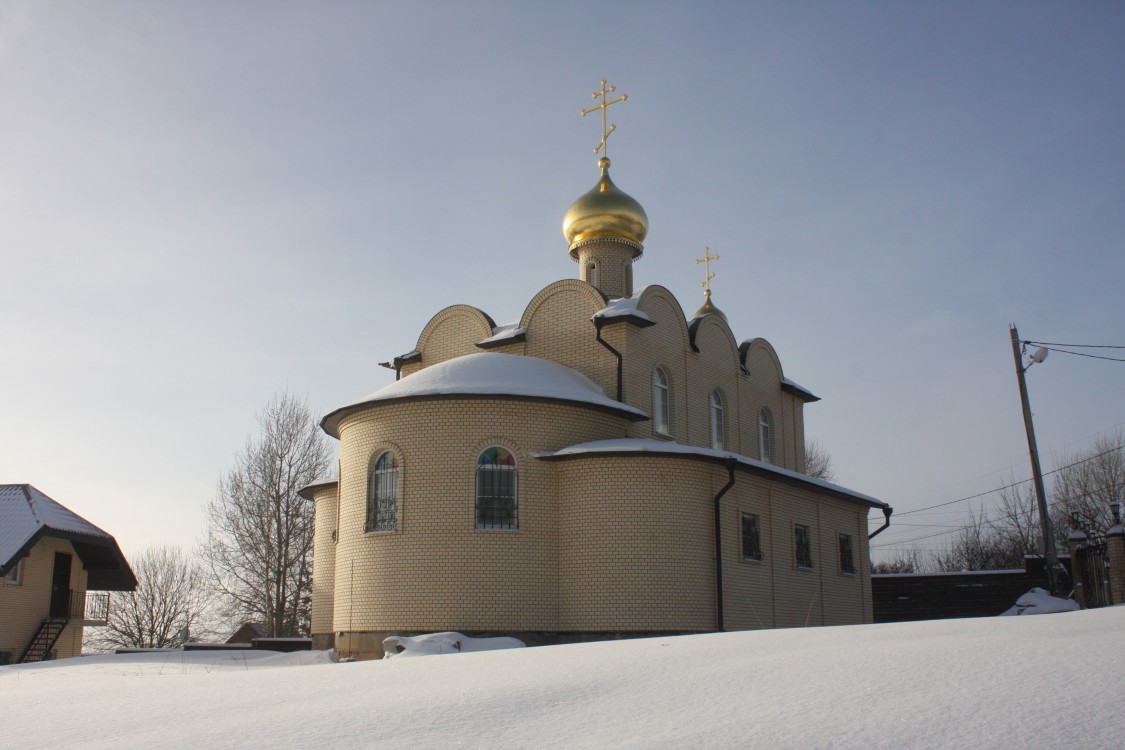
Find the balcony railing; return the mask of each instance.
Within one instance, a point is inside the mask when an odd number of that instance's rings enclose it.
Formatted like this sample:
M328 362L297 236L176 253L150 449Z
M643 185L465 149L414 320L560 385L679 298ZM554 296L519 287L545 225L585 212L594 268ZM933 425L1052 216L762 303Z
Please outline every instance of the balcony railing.
M69 620L77 624L88 625L105 625L108 619L109 597L109 592L87 592L71 590L69 601Z

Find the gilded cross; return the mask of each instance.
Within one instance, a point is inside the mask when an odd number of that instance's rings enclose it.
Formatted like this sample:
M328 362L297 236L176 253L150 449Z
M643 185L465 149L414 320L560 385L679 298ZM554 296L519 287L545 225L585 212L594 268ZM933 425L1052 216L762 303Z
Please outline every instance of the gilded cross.
M711 279L715 277L715 273L710 271L709 265L711 261L717 260L721 257L718 254L710 256L709 247L705 246L705 257L694 260L697 263L704 263L706 276L704 281L699 283L705 288L706 295L710 297L710 288L709 283Z
M606 97L615 91L615 86L611 85L607 86L607 81L603 79L601 83L601 90L592 94L594 99L601 97L601 102L593 107L581 111L581 115L584 116L596 110L601 110L602 130L602 140L593 151L595 155L603 150L603 156L607 156L606 145L608 137L616 128L616 124L610 124L607 130L606 110L612 105L627 100L628 94L623 94L615 99L607 101Z

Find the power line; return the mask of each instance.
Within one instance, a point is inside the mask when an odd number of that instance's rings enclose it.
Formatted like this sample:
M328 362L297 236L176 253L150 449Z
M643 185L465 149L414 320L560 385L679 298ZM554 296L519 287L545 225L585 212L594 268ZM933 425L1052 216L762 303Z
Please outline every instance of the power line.
M1060 346L1074 348L1092 348L1115 349L1125 349L1125 345L1101 345L1075 344L1051 342L1039 342L1026 340L1022 342L1024 344L1040 346Z
M1022 480L988 491L950 501L896 514L899 517L905 516L978 498L1020 485L1032 482L1031 478ZM1110 449L1044 473L1044 476L1048 476L1119 450L1125 447L1125 443Z
M1047 351L1057 352L1075 356L1078 356L1103 360L1119 362L1125 362L1125 359L1121 358L1108 357L1104 356L1071 351L1046 346L1041 348Z

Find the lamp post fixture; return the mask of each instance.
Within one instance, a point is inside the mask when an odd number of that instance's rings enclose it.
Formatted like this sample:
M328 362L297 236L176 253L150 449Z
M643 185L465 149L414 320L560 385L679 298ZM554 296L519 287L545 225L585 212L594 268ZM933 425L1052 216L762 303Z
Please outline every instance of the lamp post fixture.
M1010 327L1011 341L1021 400L1032 469L1034 486L1038 505L1048 586L1052 595L1056 594L1056 570L1058 565L1053 532L1048 510L1037 446L1025 378L1025 372L1032 364L1041 363L1046 357L1047 353L1046 349L1039 349L1031 357L1031 362L1025 367L1021 355L1020 342L1017 327L1013 323Z

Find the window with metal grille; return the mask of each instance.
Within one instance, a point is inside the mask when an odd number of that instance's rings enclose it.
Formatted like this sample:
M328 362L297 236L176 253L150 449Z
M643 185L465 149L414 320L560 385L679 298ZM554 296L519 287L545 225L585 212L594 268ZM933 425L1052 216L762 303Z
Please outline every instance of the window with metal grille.
M397 530L397 510L399 490L399 466L397 457L389 451L380 455L373 468L370 480L368 509L366 530L370 532L385 532Z
M500 447L489 447L478 456L476 472L476 529L518 529L517 500L517 470L515 458L507 449Z
M667 376L659 366L653 373L653 413L652 418L656 432L666 435L670 433L670 409L669 386Z
M839 534L839 541L840 570L842 574L853 575L856 573L854 562L852 539L851 535Z
M796 566L799 568L813 568L811 536L811 532L809 527L805 525L794 525L795 539L795 554Z
M725 422L722 398L717 388L716 389L711 392L710 401L711 423L711 436L712 448L716 450L725 450Z
M752 560L759 561L763 560L761 544L759 516L746 513L742 513L741 518L742 556L743 560Z

